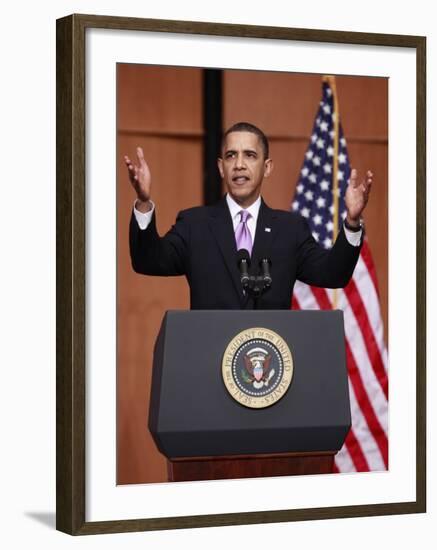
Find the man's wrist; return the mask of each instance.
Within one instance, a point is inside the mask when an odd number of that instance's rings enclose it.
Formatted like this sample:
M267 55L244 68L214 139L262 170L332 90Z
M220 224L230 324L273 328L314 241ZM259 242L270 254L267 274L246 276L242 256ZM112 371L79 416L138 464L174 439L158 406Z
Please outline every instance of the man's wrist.
M349 231L356 232L360 231L362 229L363 225L361 218L353 219L346 217L344 221L345 228L349 230Z
M135 203L135 207L138 211L142 213L146 213L152 210L153 206L150 200L144 201L140 199L137 199Z

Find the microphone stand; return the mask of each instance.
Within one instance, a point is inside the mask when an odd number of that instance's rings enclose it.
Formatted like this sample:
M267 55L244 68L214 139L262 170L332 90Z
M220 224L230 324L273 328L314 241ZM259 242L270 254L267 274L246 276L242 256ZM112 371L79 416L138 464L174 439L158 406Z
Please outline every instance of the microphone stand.
M247 295L247 298L243 308L247 306L249 298L252 297L254 305L253 309L257 311L258 307L259 298L271 287L272 281L269 270L271 262L269 260L264 258L260 263L262 274L256 276L252 275L248 276L247 272L244 273L244 279L242 275L242 286Z
M243 289L247 296L244 306L244 310L248 304L249 297L253 297L254 305L253 309L258 309L258 303L259 297L269 289L272 283L272 279L270 273L270 269L271 261L267 258L262 258L259 264L261 274L256 276L252 275L249 275L249 270L251 261L249 253L246 249L240 249L237 254L237 262L240 273L240 279Z

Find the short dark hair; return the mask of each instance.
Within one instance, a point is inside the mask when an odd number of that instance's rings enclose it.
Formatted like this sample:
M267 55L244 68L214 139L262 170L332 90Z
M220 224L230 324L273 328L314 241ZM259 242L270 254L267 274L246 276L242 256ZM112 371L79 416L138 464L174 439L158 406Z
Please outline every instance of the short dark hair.
M237 122L227 129L224 134L222 140L222 148L226 138L228 134L235 132L249 132L257 135L260 140L262 147L265 159L269 158L269 145L268 140L264 132L254 125L250 123L246 122Z

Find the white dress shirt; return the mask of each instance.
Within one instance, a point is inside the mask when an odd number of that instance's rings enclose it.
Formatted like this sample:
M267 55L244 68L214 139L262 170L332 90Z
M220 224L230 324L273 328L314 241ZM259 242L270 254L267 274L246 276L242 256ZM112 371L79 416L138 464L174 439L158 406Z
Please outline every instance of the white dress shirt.
M252 205L246 209L251 215L247 221L247 226L251 235L253 246L255 242L256 225L261 204L261 197L259 197ZM141 230L145 230L151 222L152 216L156 205L151 201L152 209L144 214L135 208L136 200L134 206L134 215ZM234 231L239 223L241 217L239 213L242 209L232 198L228 193L226 196L226 201L232 218ZM362 230L355 232L351 231L344 227L345 234L348 241L352 246L359 246L362 234Z

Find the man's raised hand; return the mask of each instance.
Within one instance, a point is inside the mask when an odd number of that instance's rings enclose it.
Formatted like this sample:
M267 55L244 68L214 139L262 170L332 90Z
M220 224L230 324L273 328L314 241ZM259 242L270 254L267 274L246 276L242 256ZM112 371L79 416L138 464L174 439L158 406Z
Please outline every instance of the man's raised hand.
M367 170L365 179L361 181L358 180L358 174L356 169L352 169L348 186L346 192L345 201L347 212L347 222L352 225L358 225L359 223L360 217L368 201L373 178L373 173Z
M151 209L151 205L149 202L151 191L151 174L148 166L144 158L142 147L137 147L136 151L137 155L138 164L134 164L127 156L123 157L128 170L129 179L136 192L139 203L136 206L139 210L146 211Z

